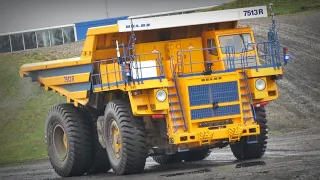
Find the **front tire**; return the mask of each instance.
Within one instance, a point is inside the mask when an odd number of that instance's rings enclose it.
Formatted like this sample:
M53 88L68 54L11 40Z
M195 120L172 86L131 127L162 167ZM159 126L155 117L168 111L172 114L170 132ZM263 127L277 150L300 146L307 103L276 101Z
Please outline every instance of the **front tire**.
M257 139L257 143L253 144L247 144L246 142L246 138L241 138L241 140L230 145L232 151L235 157L239 160L253 159L260 158L265 154L266 148L267 147L268 129L266 115L266 111L264 107L259 107L255 108L257 124L258 123L260 127L260 134Z
M81 109L76 107L71 104L62 104L53 106L49 112L46 122L45 130L48 154L50 162L53 168L58 175L63 177L78 176L85 174L89 169L92 163L92 145L92 126L91 122L87 120L85 114Z
M141 173L144 169L146 160L148 153L146 141L145 127L142 118L134 117L129 104L122 101L117 101L108 102L105 112L105 133L106 147L111 166L114 172L118 175L134 174Z

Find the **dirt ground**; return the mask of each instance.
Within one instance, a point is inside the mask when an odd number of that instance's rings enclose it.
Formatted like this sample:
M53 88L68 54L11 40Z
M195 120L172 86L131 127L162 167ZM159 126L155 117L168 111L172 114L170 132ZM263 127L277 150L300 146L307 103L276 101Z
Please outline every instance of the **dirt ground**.
M230 148L218 149L214 149L209 157L202 161L190 163L184 163L168 165L158 165L150 158L148 157L144 173L136 175L120 176L116 176L111 172L89 176L66 178L69 179L103 179L114 180L127 179L136 180L165 179L177 179L181 180L188 179L202 179L206 180L215 179L257 179L261 180L278 179L319 179L320 173L320 134L317 128L304 131L295 132L278 135L270 135L269 138L268 150L263 158L250 161L236 161L231 152ZM0 179L8 179L12 180L17 179L55 179L60 178L53 170L47 161L8 167L4 167L0 168Z
M148 158L145 172L143 174L126 176L115 176L111 172L92 176L76 177L71 179L148 179L251 179L319 179L320 173L320 87L320 12L308 12L297 14L277 17L277 25L279 32L279 36L283 46L287 46L293 58L291 62L284 68L284 79L278 82L280 89L280 98L268 105L269 133L268 148L265 156L261 159L250 161L239 162L235 160L229 148L221 149L214 149L210 156L203 161L162 166L155 163L152 159ZM47 161L40 162L7 167L0 167L0 179L50 179L59 178L54 172ZM270 26L270 18L242 22L241 25L245 26L250 24L254 29L257 39L261 40L266 37L267 30ZM78 43L77 47L81 47L81 43ZM74 53L81 50L75 49Z

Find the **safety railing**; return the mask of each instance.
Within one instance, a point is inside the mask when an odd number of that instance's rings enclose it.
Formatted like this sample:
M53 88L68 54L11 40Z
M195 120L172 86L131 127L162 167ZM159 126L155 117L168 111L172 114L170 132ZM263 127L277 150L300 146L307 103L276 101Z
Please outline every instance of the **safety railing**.
M225 47L205 48L197 49L181 50L177 52L177 59L171 58L171 68L174 76L178 76L180 77L192 75L208 74L221 72L234 71L235 69L235 48L231 46ZM214 55L219 49L224 50L226 57L222 60L218 58L218 54Z
M114 86L118 86L121 84L128 85L135 84L133 85L139 84L143 84L145 80L157 79L161 82L165 78L164 71L164 66L163 68L161 53L147 53L143 54L139 54L128 56L123 56L119 58L112 58L104 60L95 61L93 64L94 68L91 77L91 83L94 88L100 87L101 89L104 87L108 87L109 89Z
M280 47L281 47L279 41L276 41L272 42L265 42L253 43L247 44L245 48L242 50L240 63L243 69L244 68L249 67L254 68L258 71L259 68L264 67L270 67L279 68L281 65L281 56L282 52ZM253 49L256 53L249 53L251 52L247 50L249 49ZM236 62L237 64L237 59Z

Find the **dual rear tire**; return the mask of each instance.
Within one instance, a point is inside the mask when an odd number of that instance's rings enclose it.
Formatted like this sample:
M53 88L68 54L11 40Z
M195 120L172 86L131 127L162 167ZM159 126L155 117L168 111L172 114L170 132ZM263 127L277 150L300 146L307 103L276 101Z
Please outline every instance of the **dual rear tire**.
M85 113L80 108L76 108L71 104L61 104L53 107L49 112L46 122L45 129L47 148L49 159L53 168L58 175L63 177L74 176L79 176L85 174L90 168L93 162L92 157L94 151L93 147L94 143L92 136L92 122L86 118Z
M106 108L105 115L105 124L104 126L106 150L99 143L96 125L90 113L80 108L73 106L73 104L62 104L54 106L50 111L46 121L45 129L48 157L53 168L58 175L63 177L78 176L86 174L102 173L108 171L112 168L115 173L119 175L141 173L144 169L146 159L148 154L145 137L144 125L143 120L133 116L129 105L120 101L109 102Z

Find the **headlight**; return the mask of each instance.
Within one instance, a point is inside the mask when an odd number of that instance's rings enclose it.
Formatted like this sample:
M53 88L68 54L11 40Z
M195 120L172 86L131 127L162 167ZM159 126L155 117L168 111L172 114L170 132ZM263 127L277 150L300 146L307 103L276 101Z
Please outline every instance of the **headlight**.
M156 94L156 99L160 102L164 102L165 101L167 97L167 93L163 90L158 90Z
M264 80L262 79L258 79L257 81L256 79L255 85L256 89L260 91L264 90L266 86L266 84Z

